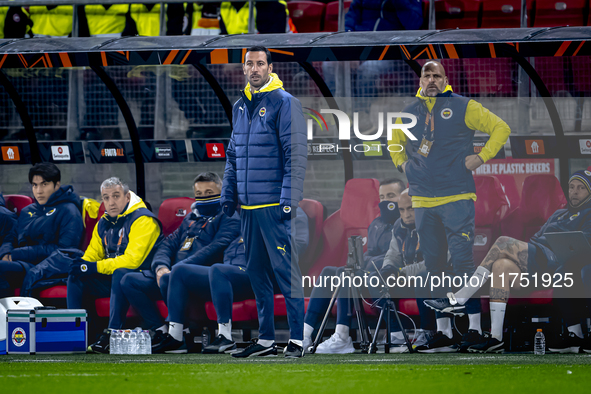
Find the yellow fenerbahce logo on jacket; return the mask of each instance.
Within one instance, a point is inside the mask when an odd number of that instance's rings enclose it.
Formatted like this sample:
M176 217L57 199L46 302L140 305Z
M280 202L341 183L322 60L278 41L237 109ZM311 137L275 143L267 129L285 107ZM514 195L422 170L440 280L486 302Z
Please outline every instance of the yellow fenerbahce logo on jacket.
M264 116L266 112L266 108L264 107L262 107L259 112L259 114L262 118Z
M46 216L51 216L56 210L56 208L55 208L51 210L46 213Z
M453 111L449 108L444 108L441 112L441 117L446 120L451 118L453 114Z

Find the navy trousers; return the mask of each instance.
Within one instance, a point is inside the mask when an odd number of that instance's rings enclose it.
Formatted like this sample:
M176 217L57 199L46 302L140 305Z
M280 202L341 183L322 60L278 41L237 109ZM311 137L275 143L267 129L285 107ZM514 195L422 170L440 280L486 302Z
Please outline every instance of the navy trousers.
M144 321L145 328L154 330L164 325L164 319L161 315L155 301L162 300L161 292L156 280L153 276L147 276L142 272L132 272L125 275L122 280L121 285L124 294L129 302L141 316Z
M135 270L121 268L114 271L112 275L96 274L84 276L69 276L67 286L67 303L68 309L95 309L94 300L97 298L110 297L110 314L108 328L115 329L119 329L123 328L127 312L129 308L129 303L123 292L121 284L123 276Z
M232 319L232 305L234 301L252 299L254 295L246 269L243 267L226 264L214 264L209 271L209 280L212 300L216 311L218 324L227 323Z
M211 297L209 277L209 271L212 267L186 264L175 264L170 273L162 276L160 282L160 291L168 307L169 315L165 321L179 323L186 325L186 315L187 303L190 302L202 309L203 315L205 315L205 310L204 306L206 302L211 301Z
M21 287L24 278L27 272L24 265L33 266L32 264L24 263L16 261L0 261L0 298L9 297L14 296L14 289Z
M421 249L424 257L427 270L432 277L437 276L441 279L441 274L461 276L465 274L470 277L475 270L473 258L474 230L475 225L474 221L475 211L473 200L461 200L430 208L415 208L415 215L416 226L421 242ZM441 283L433 289L431 294L433 298L442 298L452 289L446 281L445 286ZM471 314L480 313L480 299L472 298L466 304L466 313ZM448 249L451 255L450 263L452 272L446 271L448 267L447 256ZM450 316L437 313L438 317Z
M287 316L290 329L290 338L294 340L303 340L304 301L301 272L298 263L298 258L291 231L291 221L281 221L281 211L279 205L265 208L250 210L243 209L241 213L241 230L245 242L247 266L247 271L256 300L259 323L259 339L270 340L275 340L274 313L274 296L272 280L273 274L286 301Z

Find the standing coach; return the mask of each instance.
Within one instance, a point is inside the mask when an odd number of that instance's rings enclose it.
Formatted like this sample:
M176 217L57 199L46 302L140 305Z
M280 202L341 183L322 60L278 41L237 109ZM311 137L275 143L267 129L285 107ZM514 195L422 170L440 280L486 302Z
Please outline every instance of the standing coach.
M274 328L274 297L271 276L274 275L286 302L290 339L284 353L285 357L295 358L303 356L303 329L304 307L303 291L297 253L293 243L295 238L292 227L292 220L302 195L307 160L306 129L300 101L284 91L282 82L273 71L271 54L265 47L255 46L246 51L243 67L248 83L233 108L233 133L228 147L221 202L224 213L231 217L240 203L241 207L241 231L245 242L247 270L256 300L259 323L259 339L244 350L232 355L239 358L277 355Z
M472 172L485 162L494 157L506 142L510 133L510 128L503 120L475 101L453 93L443 67L439 62L430 60L421 69L420 86L414 102L403 111L417 116L417 125L410 129L416 140L411 140L399 130L393 132L393 138L389 143L406 145L406 151L392 154L393 162L401 172L405 173L409 182L417 229L426 266L432 277L442 275L447 264L447 252L449 248L454 275L470 277L474 271L473 250L474 238L476 190ZM420 352L456 352L459 345L453 339L450 316L437 313L437 333L426 345L416 348ZM473 298L466 303L466 311L469 317L469 329L462 339L459 350L483 341L480 323L480 298ZM490 138L479 154L474 154L473 141L475 129L488 134ZM440 285L431 295L441 299L449 290Z

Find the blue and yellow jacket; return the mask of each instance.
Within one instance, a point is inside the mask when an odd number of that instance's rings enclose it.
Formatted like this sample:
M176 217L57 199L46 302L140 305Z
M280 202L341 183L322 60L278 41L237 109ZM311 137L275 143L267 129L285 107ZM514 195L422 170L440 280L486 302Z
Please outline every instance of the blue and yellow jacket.
M131 198L126 210L115 218L111 218L106 212L96 225L89 245L82 258L87 261L97 262L97 269L98 273L110 275L117 269L121 268L134 269L149 269L151 260L162 238L161 224L153 213L149 211L143 201L131 191Z
M233 107L233 131L226 154L227 158L223 183L221 203L241 204L243 209L254 209L277 205L297 206L302 197L307 158L306 128L300 101L283 90L283 84L276 74L272 73L268 83L251 95L249 83Z
M46 258L53 252L58 249L79 248L84 231L84 227L80 210L80 198L74 193L72 185L64 185L51 195L46 204L42 205L37 202L27 206L21 211L17 224L5 239L0 249L0 258L9 253L13 261L21 261L31 264L37 264Z
M9 210L6 206L5 200L1 192L0 194L0 245L2 245L6 236L10 234L17 222L17 214Z
M158 249L151 264L153 273L163 266L169 269L176 264L187 264L209 266L224 261L224 252L231 242L239 236L240 230L240 222L237 213L231 218L221 212L210 218L198 216L193 212L185 217L179 228L167 237Z
M282 0L277 1L265 1L256 3L255 8L255 29L257 33L266 34L297 32L294 25L289 18L289 12L286 1ZM221 2L219 26L222 34L248 34L249 2Z
M415 136L416 141L411 140L399 129L394 130L389 144L399 144L405 147L404 151L391 153L393 162L397 166L408 160L405 169L410 188L414 208L433 207L456 201L470 199L476 200L475 185L472 173L465 167L465 157L474 154L473 141L475 130L479 130L491 136L479 155L484 162L494 157L507 141L511 130L503 120L475 101L453 93L449 84L443 92L435 97L426 97L421 94L421 89L416 93L417 100L402 111L417 115L417 125L409 130ZM425 157L418 152L423 137L434 141L429 154Z

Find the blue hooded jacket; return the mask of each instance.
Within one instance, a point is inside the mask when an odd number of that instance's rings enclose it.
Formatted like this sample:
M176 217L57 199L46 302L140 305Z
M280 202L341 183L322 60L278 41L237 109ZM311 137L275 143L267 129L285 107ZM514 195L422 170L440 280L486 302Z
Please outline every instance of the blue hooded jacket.
M26 207L22 210L15 228L6 238L0 249L0 258L9 253L13 261L21 261L31 264L37 264L46 258L57 249L64 249L79 248L84 231L84 227L80 209L81 199L74 193L72 185L64 185L51 195L46 204L42 205L36 202Z
M272 73L269 82L257 92L251 94L248 84L240 99L233 106L233 133L226 153L227 159L223 182L221 205L229 203L235 206L239 204L248 209L260 208L271 205L287 205L296 207L302 198L307 156L306 127L300 102L290 94L284 91L277 75Z
M353 0L349 9L345 17L345 31L377 31L400 30L415 30L420 28L423 22L422 9L422 5L421 0Z
M545 234L551 232L559 232L582 231L591 244L591 201L585 204L581 207L575 210L571 208L558 209L547 221L535 235L531 238L529 242L537 247L545 256L547 260L547 272L555 272L560 264L555 255L552 251ZM543 269L543 262L539 262Z
M13 212L6 208L5 200L1 192L0 195L0 246L4 241L5 237L10 234L17 222L17 215Z

